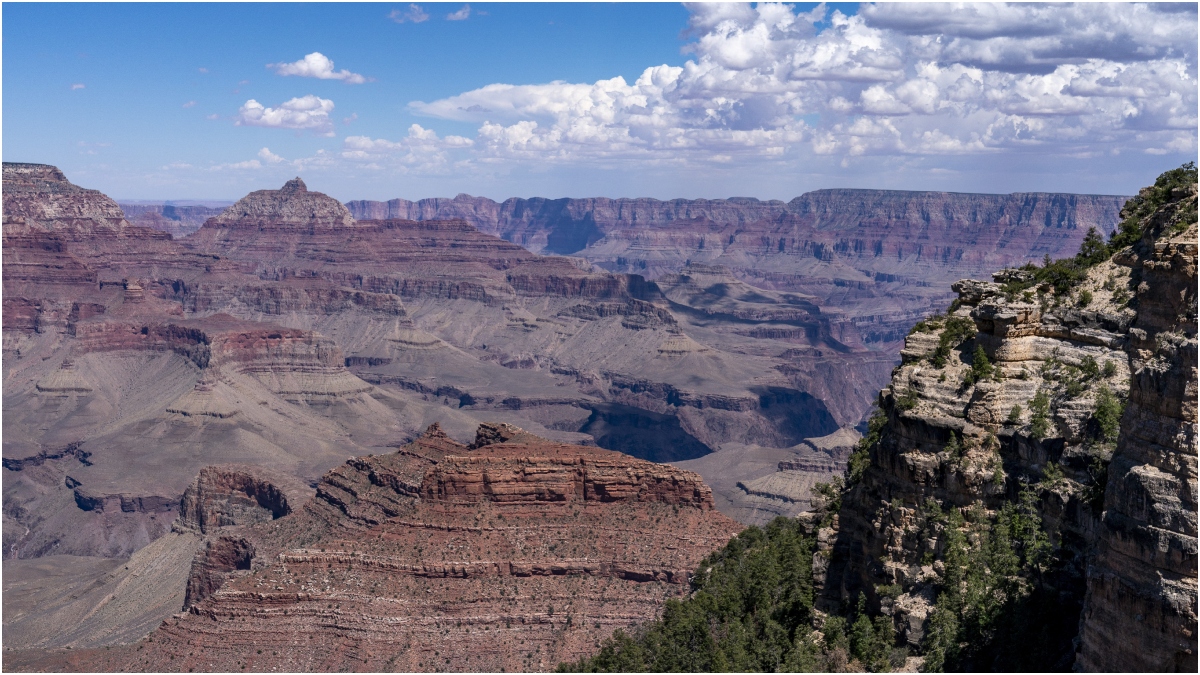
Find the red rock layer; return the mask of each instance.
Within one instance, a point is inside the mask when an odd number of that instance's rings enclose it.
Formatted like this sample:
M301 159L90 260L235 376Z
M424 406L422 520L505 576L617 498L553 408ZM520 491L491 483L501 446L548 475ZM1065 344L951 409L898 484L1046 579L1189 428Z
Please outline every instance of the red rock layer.
M210 593L186 614L167 622L140 645L73 655L77 667L125 670L348 670L455 671L543 670L591 651L604 635L653 617L664 598L685 593L688 576L700 559L726 542L740 527L714 510L711 493L696 474L599 449L553 443L527 434L489 434L509 439L475 449L453 442L435 427L394 454L355 458L325 476L314 499L298 513L240 530L248 542L217 542L202 556L196 594ZM223 570L246 565L239 556L252 544L257 551L250 573L234 576L216 591L202 586Z

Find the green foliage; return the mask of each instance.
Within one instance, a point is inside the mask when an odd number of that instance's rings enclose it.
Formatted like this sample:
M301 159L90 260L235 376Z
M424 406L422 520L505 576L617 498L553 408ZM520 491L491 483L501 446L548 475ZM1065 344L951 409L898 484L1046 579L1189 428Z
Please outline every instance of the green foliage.
M945 316L940 314L935 314L921 321L914 325L908 334L931 332L941 329L945 320Z
M909 388L896 398L896 408L902 411L914 409L918 401L919 397L915 389Z
M1042 292L1049 292L1058 297L1067 295L1083 281L1089 269L1108 259L1117 251L1136 242L1141 238L1145 219L1176 198L1171 194L1175 188L1188 186L1196 182L1197 173L1195 163L1190 162L1178 168L1168 171L1159 176L1154 185L1142 194L1129 200L1122 209L1123 220L1106 245L1101 233L1090 227L1077 254L1070 258L1051 260L1047 255L1041 267L1029 263L1021 268L1031 273L1029 280L1011 282L1005 285L1005 293L1011 299L1018 293L1035 286ZM1196 220L1196 200L1182 200L1173 215L1174 223L1170 231L1179 231ZM1089 291L1080 291L1078 298L1078 306L1085 307L1094 299ZM1114 301L1122 305L1130 298L1121 288L1114 296Z
M1083 496L1085 501L1094 514L1100 515L1104 509L1104 500L1108 479L1108 467L1110 462L1099 456L1093 456L1088 468L1089 481L1084 488Z
M865 597L860 593L856 611L856 617L850 628L849 637L850 652L853 658L860 662L867 672L889 672L892 666L891 657L895 642L895 631L890 617L880 615L873 620L866 610Z
M996 373L996 369L990 362L982 346L977 344L973 356L971 369L965 374L963 384L968 387L979 381L995 377Z
M1032 400L1028 404L1031 411L1031 436L1035 439L1040 440L1046 438L1049 430L1049 417L1050 401L1048 396L1044 390L1039 390Z
M1106 378L1110 378L1116 375L1117 371L1117 363L1111 360L1106 360L1105 364L1103 368L1103 376Z
M1127 201L1121 212L1123 220L1109 242L1109 247L1112 252L1134 244L1142 237L1143 221L1173 199L1172 191L1176 188L1185 188L1197 182L1197 170L1195 162L1188 162L1180 167L1163 173L1157 179L1154 185ZM1174 215L1175 223L1171 230L1180 230L1196 220L1196 200L1184 200Z
M824 516L821 522L821 527L828 527L832 522L834 516L840 511L842 498L845 488L844 477L835 475L829 483L820 482L815 484L813 490L825 499Z
M968 523L952 508L943 518L944 570L941 587L930 618L924 646L926 672L961 670L1035 671L1048 669L1065 649L1069 651L1079 616L1042 586L1042 576L1053 560L1049 539L1043 529L1035 493L1024 489L1016 503L1008 503L992 516L973 516Z
M952 316L946 320L939 338L939 343L930 359L936 367L941 368L945 366L951 351L967 339L975 336L976 328L974 321L968 318Z
M847 486L853 485L859 481L870 463L870 449L881 440L883 430L887 423L887 415L882 409L876 408L869 419L867 432L857 444L849 459L844 481Z
M1080 370L1084 378L1088 380L1092 380L1098 377L1100 373L1100 368L1097 362L1092 356L1086 354L1081 361Z
M1116 442L1119 431L1120 419L1123 412L1123 403L1112 392L1107 386L1101 385L1097 391L1093 413L1093 418L1096 422L1099 429L1100 438L1105 442Z
M1019 424L1021 418L1022 410L1020 404L1015 404L1011 410L1007 420L1008 424Z
M749 527L699 564L692 584L694 593L685 600L668 600L661 619L646 624L633 635L616 631L592 657L558 666L558 672L729 672L776 671L788 664L816 669L825 668L825 654L809 637L813 602L812 561L814 542L794 519L778 518L763 528Z
M1047 461L1042 470L1042 482L1052 488L1057 486L1063 481L1063 473L1058 465L1052 461Z
M1094 227L1090 227L1086 234L1075 259L1080 264L1089 267L1093 266L1108 259L1111 253L1102 236Z
M953 458L958 458L962 456L963 448L955 432L951 431L949 439L943 450L948 453Z

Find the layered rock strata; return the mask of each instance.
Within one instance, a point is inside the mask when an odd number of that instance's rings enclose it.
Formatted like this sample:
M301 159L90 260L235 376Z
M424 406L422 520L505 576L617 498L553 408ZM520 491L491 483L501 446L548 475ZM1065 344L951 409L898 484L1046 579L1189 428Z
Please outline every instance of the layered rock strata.
M599 637L653 617L663 599L686 592L688 575L701 558L731 538L741 528L713 508L711 493L697 475L604 450L554 443L507 427L484 425L472 447L455 442L435 427L395 453L355 458L323 477L315 498L299 511L267 523L227 529L197 557L200 567L246 567L205 596L203 569L195 577L200 601L136 645L120 649L37 655L39 665L62 662L89 669L144 670L463 670L542 670L590 651Z
M1129 333L1128 349L1133 376L1119 441L1109 468L1103 522L1099 530L1097 558L1088 571L1087 597L1081 624L1081 646L1077 666L1086 671L1194 672L1197 668L1197 476L1196 413L1197 391L1196 293L1197 233L1195 224L1177 235L1160 233L1174 223L1165 219L1149 228L1141 244L1122 258L1141 279L1137 287L1138 316ZM1195 200L1195 185L1189 198Z
M968 521L982 522L1028 490L1054 553L1054 564L1038 577L1043 589L1055 595L1063 624L1044 627L1058 642L1046 651L1055 666L1091 670L1194 670L1195 648L1195 264L1195 225L1175 235L1164 234L1167 222L1178 231L1177 211L1196 197L1194 183L1141 223L1144 241L1093 267L1062 297L1025 283L1028 271L1004 270L991 282L961 281L953 285L959 297L951 313L921 322L907 338L902 363L880 397L883 419L861 475L842 498L840 511L818 530L821 598L831 610L864 594L870 605L892 616L901 635L914 650L923 647L944 570L941 559L949 538L945 523L932 515L954 508ZM1116 419L1126 399L1118 444ZM1082 611L1081 630L1070 620Z
M1074 254L1089 226L1111 233L1126 197L1037 193L999 195L867 190L817 190L786 202L739 198L725 200L585 199L509 199L502 203L462 194L452 199L354 201L347 204L356 218L430 220L455 218L537 252L577 255L611 271L641 274L655 280L697 262L722 264L753 286L810 295L825 308L840 308L863 339L894 354L907 330L921 316L949 301L948 284L956 279L1043 258Z

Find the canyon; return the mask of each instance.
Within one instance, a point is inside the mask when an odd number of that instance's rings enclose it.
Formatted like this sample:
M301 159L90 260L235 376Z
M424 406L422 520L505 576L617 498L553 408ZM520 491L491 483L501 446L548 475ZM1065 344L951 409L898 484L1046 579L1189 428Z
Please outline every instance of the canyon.
M246 638L213 644L207 622L251 622L295 615L297 639L322 641L312 660L288 668L540 669L584 655L602 635L650 618L663 599L682 593L691 568L740 527L809 510L813 487L843 472L880 386L887 382L908 327L946 297L939 280L1075 250L1089 226L1112 231L1120 198L1059 195L992 196L846 191L815 192L792 202L517 201L506 211L466 197L410 208L339 202L294 180L213 212L146 209L132 218L104 194L72 185L54 166L4 164L4 523L6 639L6 664L75 657L58 649L103 649L74 664L109 669L236 668L271 662L250 649L281 651L288 629L269 647ZM360 590L394 583L395 573L430 602L376 607ZM486 586L508 615L482 607L433 616L429 607L450 606ZM544 476L550 483L508 499L498 475ZM404 653L367 626L410 626ZM328 596L275 596L302 576ZM536 603L575 593L589 601L543 613ZM568 532L555 539L532 524L548 516ZM128 647L166 619L152 639L169 650ZM396 551L421 537L439 537L436 549ZM590 545L584 533L612 525L611 540ZM922 237L959 247L956 252L921 248ZM499 615L523 628L497 636ZM183 645L204 643L211 663ZM473 519L494 527L460 530Z

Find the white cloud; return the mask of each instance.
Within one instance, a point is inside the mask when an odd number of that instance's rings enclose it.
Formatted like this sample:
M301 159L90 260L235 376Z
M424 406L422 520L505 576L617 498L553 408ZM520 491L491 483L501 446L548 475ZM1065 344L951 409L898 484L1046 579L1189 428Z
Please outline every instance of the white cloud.
M263 147L256 155L261 159L269 163L276 164L285 161L284 158L273 153L267 147Z
M863 6L858 16L848 16L821 6L806 14L784 4L735 5L703 3L689 6L690 59L682 66L650 66L632 84L620 77L589 83L493 84L436 101L409 104L414 113L479 125L471 158L603 163L618 159L657 163L782 161L799 165L811 156L938 156L1031 151L1077 156L1097 148L1143 152L1146 148L1195 149L1197 120L1196 15L1164 16L1159 7L1124 3L1017 5L883 3Z
M220 118L219 114L214 113L205 116L205 119L210 120L216 120Z
M268 108L251 98L240 109L235 124L241 126L254 126L302 130L308 129L319 135L334 136L333 123L329 116L335 105L331 100L319 98L313 94L288 100L276 108Z
M230 170L257 170L262 168L262 164L257 160L247 160L242 162L214 165L209 167L209 171L213 172Z
M388 18L397 23L401 24L407 22L416 23L420 23L428 20L429 16L418 4L410 4L406 10L394 9L389 13Z
M449 169L453 160L452 154L469 149L477 144L474 140L455 135L439 137L435 131L425 128L418 124L411 124L405 137L397 141L371 138L367 136L349 136L344 139L340 157L368 168L380 168L389 166L402 171L415 171L423 173L444 173Z
M314 52L297 61L288 63L267 64L267 68L273 68L277 74L284 76L295 76L337 80L352 84L362 84L368 80L364 76L345 69L338 71L334 71L334 62L320 52Z
M471 14L471 8L469 4L465 4L462 8L452 13L446 15L446 20L453 21L459 21L468 19Z
M76 83L71 85L71 89L72 91L84 89L87 85L80 83Z
M195 106L198 103L194 100L190 100L186 102L180 107L187 109L185 108L190 108Z

